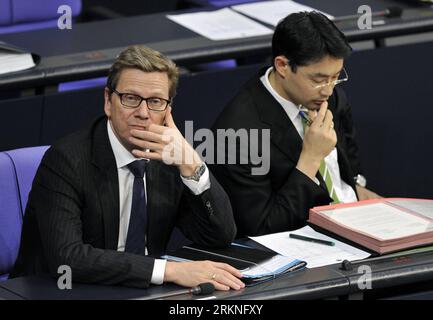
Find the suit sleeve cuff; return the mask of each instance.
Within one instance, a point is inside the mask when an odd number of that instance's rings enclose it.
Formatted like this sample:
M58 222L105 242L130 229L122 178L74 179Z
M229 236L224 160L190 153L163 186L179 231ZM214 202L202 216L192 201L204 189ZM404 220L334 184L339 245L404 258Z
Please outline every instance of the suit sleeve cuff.
M160 285L163 284L164 277L166 264L167 260L159 259L155 259L154 261L154 265L151 279L151 283L156 285Z
M317 177L314 177L312 178L308 176L296 167L296 170L299 171L299 172L310 180L311 180L318 186L320 186L320 182Z
M207 167L207 165L205 171L203 174L200 178L198 182L190 179L185 179L185 178L181 176L181 178L184 184L191 190L194 195L199 195L210 188L211 184L210 182L209 171Z

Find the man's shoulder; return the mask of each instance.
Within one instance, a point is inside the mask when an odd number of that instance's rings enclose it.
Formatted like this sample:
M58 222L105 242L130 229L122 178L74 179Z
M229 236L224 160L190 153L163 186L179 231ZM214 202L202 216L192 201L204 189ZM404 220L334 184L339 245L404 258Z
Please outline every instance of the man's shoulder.
M262 83L260 79L260 73L257 73L244 84L239 91L235 96L232 101L232 103L240 102L241 104L245 101L254 101L255 96L265 91L265 88Z
M257 74L244 84L238 93L234 97L225 107L218 118L213 127L216 128L241 128L256 127L260 122L260 116L258 110L257 104L259 100L258 95L266 94L265 89L266 90L260 80L260 78Z
M104 125L106 122L104 117L99 118L90 125L80 130L67 135L53 143L47 152L48 155L56 154L61 157L69 160L70 161L76 162L82 159L90 159L92 146L95 142L95 131L100 131L104 130Z

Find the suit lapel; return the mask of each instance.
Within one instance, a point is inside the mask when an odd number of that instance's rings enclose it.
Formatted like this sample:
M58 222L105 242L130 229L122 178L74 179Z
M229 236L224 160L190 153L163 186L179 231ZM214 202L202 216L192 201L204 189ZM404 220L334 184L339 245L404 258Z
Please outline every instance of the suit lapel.
M257 110L262 121L270 127L271 131L271 140L274 145L294 163L296 164L299 158L302 148L303 142L292 122L284 111L281 106L268 91L264 86L258 76L254 81L252 93L256 102ZM344 151L343 144L340 140L345 138L337 130L337 148L341 178L355 189L348 159ZM339 128L339 120L336 116L337 109L335 95L335 91L328 101L329 105L329 109L333 112L334 116L335 127ZM319 180L320 184L325 191L326 186L319 172L315 175ZM262 70L260 74L264 74L265 70Z
M273 144L295 164L298 162L302 148L303 141L294 125L282 107L263 85L260 79L256 79L255 90L253 90L257 108L261 120L269 126L271 130L271 140ZM327 192L326 186L319 172L318 172L316 176L320 182L320 186Z
M297 163L299 157L302 149L302 140L292 122L282 107L267 90L259 79L255 79L255 89L252 91L254 96L258 113L261 119L266 125L270 127L271 133L271 142L294 163Z
M97 122L94 131L92 144L92 162L97 168L94 176L97 188L98 196L103 214L105 249L117 250L119 231L119 190L118 175L115 158L109 141L107 129L107 121L105 117Z
M154 238L152 230L154 230L153 225L154 224L153 219L155 212L157 208L155 204L159 203L158 194L159 194L156 190L160 189L159 184L159 179L155 178L158 176L159 168L157 161L149 161L146 167L146 208L148 220L147 225L147 246L149 254L152 254L153 250L153 238Z

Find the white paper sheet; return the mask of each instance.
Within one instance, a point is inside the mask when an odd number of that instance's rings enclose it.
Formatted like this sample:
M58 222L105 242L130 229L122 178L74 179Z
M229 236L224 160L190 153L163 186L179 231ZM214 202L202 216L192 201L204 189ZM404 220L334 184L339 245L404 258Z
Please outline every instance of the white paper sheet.
M212 40L227 40L232 39L266 35L274 33L272 30L228 8L224 8L216 11L191 13L175 15L167 15L167 18L203 36Z
M248 4L244 4L233 6L231 8L246 15L258 20L266 23L273 26L276 26L280 20L284 18L288 15L295 12L304 11L311 11L315 10L324 14L332 20L333 16L308 6L302 5L293 1L287 0L277 0L275 1L267 1L259 2Z
M336 210L328 210L321 212L332 219L332 221L340 223L348 227L367 234L382 240L387 240L409 236L433 230L433 223L429 220L407 213L384 203L376 203L356 207L340 208Z
M25 70L31 68L35 66L31 53L11 53L10 51L6 51L0 50L0 74L3 74L18 71Z
M392 203L401 207L413 211L430 219L433 219L433 201L420 200L414 199L396 199L394 200L389 200L386 202Z
M307 225L306 227L294 231L270 234L268 235L256 237L249 237L253 240L273 250L282 255L286 256L290 259L295 259L302 260L307 262L307 268L312 268L339 263L345 260L352 261L367 258L371 255L369 253L317 232ZM288 237L292 233L313 238L331 241L335 243L335 246L331 246L295 239Z

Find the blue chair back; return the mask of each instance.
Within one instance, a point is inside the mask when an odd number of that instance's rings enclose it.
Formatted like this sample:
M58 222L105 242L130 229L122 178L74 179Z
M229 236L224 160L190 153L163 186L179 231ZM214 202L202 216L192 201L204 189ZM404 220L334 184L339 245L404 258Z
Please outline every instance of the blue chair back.
M7 273L12 266L16 257L13 253L18 251L19 245L19 237L22 220L22 214L17 182L15 172L12 161L8 155L4 153L0 153L0 237L0 280L3 280L7 278Z
M25 148L2 152L0 152L0 281L7 279L9 271L11 270L17 257L20 243L22 222L25 208L27 203L28 196L34 177L43 155L48 148L48 146Z

